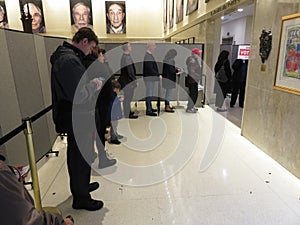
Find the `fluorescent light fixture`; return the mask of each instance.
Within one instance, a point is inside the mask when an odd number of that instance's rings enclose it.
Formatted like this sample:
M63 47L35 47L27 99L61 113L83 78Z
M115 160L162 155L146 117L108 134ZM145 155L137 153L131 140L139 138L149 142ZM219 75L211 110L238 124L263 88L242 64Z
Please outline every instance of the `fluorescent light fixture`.
M236 11L241 12L243 11L243 8L240 8Z

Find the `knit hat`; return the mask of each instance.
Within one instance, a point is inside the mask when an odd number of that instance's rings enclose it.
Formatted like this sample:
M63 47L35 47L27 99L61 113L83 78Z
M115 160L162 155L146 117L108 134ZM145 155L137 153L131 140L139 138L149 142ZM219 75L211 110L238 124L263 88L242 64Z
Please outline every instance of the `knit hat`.
M202 50L200 50L197 48L193 48L192 51L193 55L194 54L200 55L202 52Z

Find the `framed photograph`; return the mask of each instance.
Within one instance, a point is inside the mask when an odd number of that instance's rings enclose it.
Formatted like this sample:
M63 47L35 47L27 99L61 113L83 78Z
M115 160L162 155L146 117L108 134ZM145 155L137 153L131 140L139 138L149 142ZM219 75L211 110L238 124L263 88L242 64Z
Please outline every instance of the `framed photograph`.
M6 8L5 3L4 1L0 1L0 28L9 28L8 22L7 19Z
M75 34L80 28L84 27L88 27L92 29L93 29L93 20L92 13L91 0L70 0L70 5L71 25L71 30L72 34Z
M173 27L174 21L174 0L169 0L169 29Z
M27 16L29 12L32 17L32 33L46 33L46 29L44 19L42 4L42 0L22 0L21 13L23 10L26 16Z
M284 91L300 95L300 13L282 17L281 31L280 38L276 72L274 87L275 89Z
M198 0L187 0L187 4L186 15L188 15L196 11L197 9L198 11Z
M176 0L176 24L182 21L183 19L183 2L184 4L183 0Z
M107 34L126 34L126 12L125 1L107 1L105 2L106 6L106 28Z

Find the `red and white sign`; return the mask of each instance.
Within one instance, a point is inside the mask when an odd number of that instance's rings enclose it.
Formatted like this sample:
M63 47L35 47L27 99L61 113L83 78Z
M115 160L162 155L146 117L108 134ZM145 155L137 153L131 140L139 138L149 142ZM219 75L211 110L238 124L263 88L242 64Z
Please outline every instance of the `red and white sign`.
M248 60L250 55L250 45L239 45L238 51L238 55L237 58L240 59L244 60Z

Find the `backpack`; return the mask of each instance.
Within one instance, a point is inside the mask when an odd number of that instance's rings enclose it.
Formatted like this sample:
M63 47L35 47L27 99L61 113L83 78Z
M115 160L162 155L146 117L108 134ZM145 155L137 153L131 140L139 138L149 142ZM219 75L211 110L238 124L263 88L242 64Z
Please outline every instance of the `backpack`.
M219 82L226 83L228 80L228 76L227 78L224 65L224 61L223 64L219 70L219 71L216 72L215 77Z

